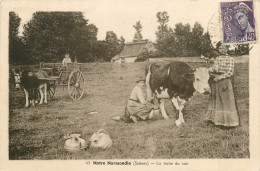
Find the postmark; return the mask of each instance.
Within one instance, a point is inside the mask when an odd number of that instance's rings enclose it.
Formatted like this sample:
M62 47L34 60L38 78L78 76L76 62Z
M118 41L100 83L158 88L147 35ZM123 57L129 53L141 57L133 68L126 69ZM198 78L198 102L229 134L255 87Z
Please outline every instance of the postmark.
M257 39L255 23L254 16L253 1L238 1L234 2L221 2L220 5L221 20L222 30L222 43L225 44L236 44L251 43L256 41Z

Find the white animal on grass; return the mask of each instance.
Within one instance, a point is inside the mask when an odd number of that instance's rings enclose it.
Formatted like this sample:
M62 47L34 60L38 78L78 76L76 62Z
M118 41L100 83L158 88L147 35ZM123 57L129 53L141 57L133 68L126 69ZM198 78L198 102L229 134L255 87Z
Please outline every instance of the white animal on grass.
M104 129L101 129L99 130L92 135L89 141L90 147L92 147L106 149L111 147L113 143L109 135Z
M68 134L64 136L64 140L65 138L66 140L64 144L64 147L67 151L72 152L74 152L82 150L86 148L87 146L87 145L84 139L80 138L81 135L79 134Z

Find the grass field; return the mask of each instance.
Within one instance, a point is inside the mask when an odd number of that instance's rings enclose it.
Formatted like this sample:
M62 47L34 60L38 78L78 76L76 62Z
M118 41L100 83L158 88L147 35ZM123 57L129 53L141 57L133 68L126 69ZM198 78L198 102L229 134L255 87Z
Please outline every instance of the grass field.
M54 99L43 105L39 105L35 107L26 108L22 107L25 103L23 91L15 91L10 86L9 141L9 158L12 159L116 159L137 159L158 158L162 159L177 158L249 158L249 104L248 63L240 64L236 64L233 83L240 119L241 125L235 128L229 129L225 129L209 125L204 120L204 115L207 109L207 105L209 96L197 94L186 105L184 109L184 118L186 123L183 127L179 128L175 126L175 118L176 112L171 105L170 101L167 101L166 108L171 119L165 121L158 115L155 120L139 122L137 124L113 122L110 117L124 114L124 108L129 95L135 84L137 77L143 75L146 63L137 63L118 65L109 63L85 64L83 68L85 77L86 89L85 96L79 101L75 102L71 101L67 92L67 88L59 88ZM81 133L83 138L88 140L92 134L100 128L107 130L111 137L114 143L112 148L106 150L94 149L90 149L84 152L74 153L66 152L63 148L64 141L63 136L69 133ZM207 64L199 63L188 63L193 67L201 66ZM87 113L97 110L98 114L91 115Z

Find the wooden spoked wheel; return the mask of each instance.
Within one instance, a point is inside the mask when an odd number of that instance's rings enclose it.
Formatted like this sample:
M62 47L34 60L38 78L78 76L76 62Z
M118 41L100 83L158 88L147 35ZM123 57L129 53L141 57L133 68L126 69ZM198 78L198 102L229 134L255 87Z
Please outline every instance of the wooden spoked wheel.
M79 70L75 70L70 74L68 82L68 91L70 96L74 101L76 100L80 100L82 97L84 93L84 77L81 71Z
M49 100L53 99L53 96L54 98L56 88L55 83L50 83L49 88L48 86L48 91L47 100Z

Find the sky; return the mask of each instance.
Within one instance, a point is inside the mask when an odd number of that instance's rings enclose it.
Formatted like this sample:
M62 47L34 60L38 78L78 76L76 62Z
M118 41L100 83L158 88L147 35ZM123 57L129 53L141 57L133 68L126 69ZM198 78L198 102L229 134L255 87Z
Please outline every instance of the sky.
M56 7L46 8L39 6L27 7L23 5L23 9L15 9L12 11L16 12L21 19L21 24L19 30L21 35L23 29L23 25L27 23L31 18L33 13L37 11L80 11L84 13L85 18L89 20L89 24L93 24L97 26L98 30L98 40L104 40L107 31L114 31L118 37L122 36L126 39L126 43L132 41L135 31L133 25L138 21L140 21L143 27L142 32L143 38L155 41L156 37L155 33L157 29L158 25L156 13L160 11L166 11L170 17L168 24L170 27L174 28L175 24L181 22L184 24L189 23L192 27L197 20L201 24L205 31L207 31L208 25L213 15L218 13L218 7L219 3L216 1L203 0L205 1L177 1L171 0L157 1L153 0L147 1L125 1L91 1L80 4L74 4L71 6L67 4Z

